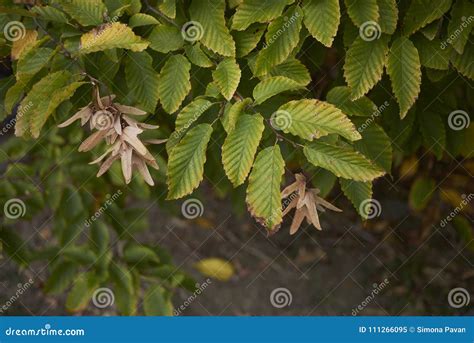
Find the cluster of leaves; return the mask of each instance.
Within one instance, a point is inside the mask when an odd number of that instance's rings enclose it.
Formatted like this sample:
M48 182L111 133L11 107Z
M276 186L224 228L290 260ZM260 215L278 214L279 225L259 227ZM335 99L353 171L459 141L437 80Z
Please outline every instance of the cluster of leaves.
M466 131L453 131L447 127L448 115L454 110L472 107L472 90L474 45L470 44L473 6L469 0L411 0L397 4L395 0L325 0L311 1L277 0L264 2L257 0L160 0L156 1L120 0L50 0L25 9L12 5L9 14L1 16L2 26L13 20L21 20L26 29L24 37L3 48L14 59L15 83L6 90L4 105L8 114L19 101L22 114L17 120L16 133L20 136L38 138L45 126L56 125L47 119L54 114L64 120L58 108L70 114L86 101L92 82L100 81L102 92L115 93L121 103L136 106L151 113L147 121L161 124L156 135L169 138L166 146L167 170L168 199L177 199L193 193L205 176L223 192L246 183L246 203L251 214L271 231L277 229L282 221L281 191L286 165L290 170L301 169L316 176L312 180L323 196L328 193L338 178L343 191L364 218L365 213L359 209L362 201L372 198L372 180L392 171L393 154L413 153L423 145L441 159L447 150L451 156L466 155L466 147L472 144ZM366 34L370 24L376 35ZM225 174L230 183L220 182Z

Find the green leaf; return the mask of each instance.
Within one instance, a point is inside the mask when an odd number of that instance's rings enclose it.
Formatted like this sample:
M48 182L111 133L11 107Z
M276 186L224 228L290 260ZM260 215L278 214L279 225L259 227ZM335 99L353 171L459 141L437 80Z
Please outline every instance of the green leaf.
M294 58L290 58L282 63L272 68L269 74L272 76L283 76L291 79L299 83L304 86L311 82L311 77L308 70L305 65L298 60Z
M163 53L167 53L171 51L175 51L183 48L184 40L182 35L180 29L174 26L170 25L157 25L153 30L148 38L150 42L150 48Z
M336 36L340 20L340 11L339 0L305 0L303 4L304 19L304 23L311 35L320 42L327 47L331 47L335 36Z
M352 123L343 112L333 105L325 102L314 99L303 99L291 101L281 106L275 114L273 120L273 125L287 133L295 135L307 140L311 141L315 138L319 138L332 133L338 134L352 141L362 138Z
M298 45L300 32L302 25L303 12L299 6L296 6L289 9L284 16L279 17L269 24L267 32L265 36L266 42L265 46L258 54L255 63L255 72L257 76L265 75L275 66L285 61L290 55L294 48Z
M400 107L400 118L403 119L416 100L420 91L421 81L421 66L417 49L409 39L405 37L400 37L394 41L391 47L387 63L387 72L390 77L393 91L396 97Z
M159 96L159 87L160 83L158 73L152 68L153 58L146 52L131 52L127 54L124 62L125 64L125 77L129 93L136 102L139 107L148 112L154 113L156 108Z
M150 25L157 25L161 23L154 17L150 15L143 13L138 13L133 15L130 19L128 24L131 28Z
M91 272L87 273L82 273L77 276L73 286L67 297L66 302L66 309L70 312L78 312L84 310L87 306L93 294L99 285L97 277Z
M124 24L117 22L111 24L107 24L86 33L81 36L79 53L86 54L93 52L101 51L118 48L128 49L137 52L142 51L148 47L149 43L134 33L131 28Z
M378 165L384 169L387 173L391 174L392 154L392 147L390 138L381 127L374 123L367 125L366 122L361 119L354 122L358 127L358 131L362 134L362 139L354 143L354 148L360 152L366 157L373 161Z
M55 53L52 49L46 48L36 48L29 51L21 56L18 62L16 76L18 80L24 80L24 82L27 82L37 73L44 67L46 66Z
M61 1L61 5L63 8L69 15L83 26L87 26L92 25L96 26L103 23L104 15L107 9L101 0L69 0L67 1Z
M436 189L436 183L434 179L430 178L420 177L412 184L409 195L409 201L410 207L416 211L421 211L426 208L426 207L433 196Z
M474 80L474 44L467 44L462 55L458 54L454 50L451 55L451 61L454 67L459 73L472 80Z
M239 66L234 59L230 58L226 58L220 62L216 69L212 74L214 80L219 88L222 95L228 100L230 100L236 91L240 81L241 73Z
M474 5L471 1L465 0L457 0L453 6L451 10L451 19L448 25L448 31L449 43L453 46L457 53L463 54L465 46L469 39L469 36L474 26L474 20L471 19L474 17Z
M385 174L385 173L382 169L371 162L361 154L348 146L338 146L320 142L315 142L304 148L304 153L309 162L314 165L328 170L335 174L336 176L357 181L370 181Z
M362 37L358 37L348 50L344 67L344 76L352 92L352 99L354 100L359 98L366 94L371 89L375 86L382 77L385 63L387 58L388 49L388 40L386 36L382 36L381 38L370 41L365 41Z
M144 311L147 316L173 316L173 306L169 298L166 296L164 288L158 285L153 285L149 287L144 296L143 303L143 307Z
M448 11L451 6L452 0L439 0L435 1L429 0L412 0L410 6L405 14L404 21L404 25L403 30L406 35L410 35L433 21L442 17L444 13Z
M246 56L253 50L257 47L257 45L260 41L265 31L267 26L263 24L255 24L250 26L250 27L243 31L232 31L231 33L235 42L236 46L236 57L239 58Z
M359 27L368 22L379 22L379 11L378 7L377 0L345 0L345 3L348 14L354 24Z
M279 145L267 148L259 152L256 159L249 177L246 200L249 210L252 215L258 222L266 227L270 231L277 229L282 221L281 191L280 188L284 171L285 163L281 154Z
M160 11L161 11L167 16L170 18L174 19L176 16L176 0L163 0L159 6Z
M182 131L183 129L187 129L205 112L214 104L208 100L201 98L198 99L196 99L187 105L181 110L177 116L175 124L175 131Z
M200 67L207 68L214 66L214 64L204 52L202 51L200 43L196 43L192 45L187 45L184 47L186 55L190 61L192 63Z
M372 182L365 182L349 180L341 178L339 179L342 191L346 197L350 200L354 207L362 218L368 219L369 212L364 205L366 203L372 199Z
M13 86L9 88L5 95L4 104L4 109L6 113L11 113L14 107L20 100L21 99L27 84L21 80L17 82L13 85Z
M379 13L380 17L378 22L380 25L381 31L388 34L393 34L396 30L398 18L398 9L396 0L377 0L377 4L379 8Z
M173 113L177 111L191 88L190 77L190 73L191 65L184 55L172 55L166 62L161 71L159 81L159 96L163 109L168 113Z
M445 70L449 69L449 60L451 49L442 48L442 42L438 39L429 40L423 35L417 35L413 37L413 41L418 51L421 65L426 66L424 67L440 70Z
M339 108L341 111L349 116L360 116L365 117L375 115L377 110L377 106L368 98L364 96L356 100L351 100L351 91L349 87L342 86L338 87L335 87L330 90L327 95L327 101L332 104Z
M94 223L91 228L91 232L90 236L91 236L92 247L97 253L102 254L108 249L110 241L110 237L109 230L106 224L100 221Z
M427 39L432 40L437 36L439 32L443 22L443 18L440 19L435 21L434 21L426 26L420 30L421 32Z
M204 166L206 159L206 149L212 133L212 127L208 124L200 124L189 131L183 138L173 149L170 154L168 164L167 178L168 190L168 199L177 199L191 193L199 184L203 178Z
M245 98L247 99L240 100L232 104L229 103L225 110L223 115L221 119L222 124L225 130L229 134L233 130L238 119L242 114L245 110L245 108L253 102L251 98Z
M428 150L433 152L438 160L441 160L444 152L446 148L446 132L445 127L443 121L440 116L436 113L428 110L418 111L420 125L419 125L423 138L425 146Z
M227 27L224 15L225 9L225 1L221 0L193 0L189 10L192 20L198 22L202 27L201 33L202 35L200 42L205 46L211 50L223 56L235 56L235 43Z
M293 80L283 76L274 76L266 79L257 84L253 91L253 96L257 104L260 104L272 97L282 92L303 89L305 88L299 83Z
M123 257L126 262L131 265L134 266L141 264L152 263L159 263L159 258L157 254L156 254L154 250L147 246L135 243L128 243L125 247L123 253Z
M254 161L254 157L260 142L264 129L263 118L259 115L251 115L243 114L237 121L235 128L225 139L222 149L222 161L226 174L231 182L236 187L240 185L245 181Z
M45 284L44 289L45 292L51 294L59 294L65 291L77 277L78 265L73 262L67 261L63 261L55 265L51 272L51 274Z
M273 0L269 1L253 0L244 0L238 7L232 21L232 29L241 31L247 29L252 24L257 22L262 23L268 22L280 16L284 8L289 4L293 2L292 0Z
M37 138L42 127L48 118L61 103L71 97L76 89L83 83L77 82L70 83L72 80L72 74L67 71L59 71L48 75L35 84L27 95L20 104L21 115L17 119L15 127L15 134L20 137L29 131L33 137Z
M112 263L109 268L110 278L112 282L115 296L115 301L117 308L122 315L134 315L137 309L138 299L134 287L132 274L124 267L116 263Z
M51 6L41 6L37 5L39 6L34 6L30 11L39 15L40 18L48 21L52 21L62 23L67 23L68 21L64 13L57 9Z

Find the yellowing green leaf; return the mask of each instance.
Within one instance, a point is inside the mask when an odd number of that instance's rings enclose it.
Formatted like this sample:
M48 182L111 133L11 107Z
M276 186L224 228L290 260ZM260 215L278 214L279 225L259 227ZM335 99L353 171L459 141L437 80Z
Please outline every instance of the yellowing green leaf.
M349 16L355 25L359 27L363 25L364 23L372 21L373 22L378 22L379 18L379 11L378 7L377 0L345 0L345 3L347 10Z
M29 51L21 56L18 62L16 74L17 80L23 80L24 82L28 81L48 63L55 53L52 49L46 48L36 48Z
M366 203L372 199L372 182L364 182L344 179L339 179L342 190L344 194L351 202L359 214L363 219L367 219L370 213L364 205L364 201Z
M166 53L173 51L178 50L182 48L184 44L184 40L180 30L174 26L170 25L157 25L153 30L148 38L150 42L150 48L151 48L159 52Z
M269 1L253 0L244 0L238 7L232 21L232 30L245 30L252 24L257 22L261 23L268 22L278 17L286 6L293 1L291 0L273 0Z
M214 66L214 64L204 52L202 51L200 43L196 43L192 45L187 45L184 47L186 54L186 55L190 62L200 67L207 68Z
M225 139L222 149L222 162L227 176L235 187L243 183L251 169L255 154L260 142L264 128L263 119L260 115L251 115L243 114L237 121L235 128Z
M467 44L462 55L458 54L454 50L451 55L451 61L455 69L461 74L473 80L474 80L474 44Z
M163 0L159 6L159 9L167 16L173 19L176 17L176 0Z
M283 76L274 76L276 77L271 77L262 81L254 88L253 92L253 96L257 105L262 103L273 96L286 91L303 89L304 87L297 82L293 80Z
M346 146L338 146L320 142L315 142L304 148L304 153L309 162L314 165L328 170L335 174L336 176L357 181L370 181L385 174L383 170L370 161L361 154L350 147Z
M428 178L420 177L412 184L409 195L409 203L411 208L417 211L421 211L426 207L433 196L436 189L436 183L434 179Z
M144 311L147 316L173 316L173 306L163 287L158 285L153 285L148 288L145 294L143 300L143 305Z
M332 104L339 108L341 111L349 116L360 116L365 117L374 115L376 113L377 109L376 105L368 98L364 96L356 100L351 100L351 91L349 87L339 86L340 87L335 87L330 90L327 95L327 101Z
M220 62L216 69L213 73L213 78L219 88L222 95L228 100L230 100L236 91L240 81L241 73L239 66L233 58L227 58Z
M168 199L177 199L191 193L199 184L203 178L204 165L206 160L206 149L212 133L212 127L208 124L200 124L189 131L183 138L171 151L168 162L167 181L169 193L168 194Z
M299 83L304 86L305 86L311 81L311 77L307 68L298 60L294 58L289 58L284 62L272 68L269 73L272 76L283 76L291 79Z
M207 258L199 261L195 264L195 268L201 273L206 276L216 279L220 281L228 281L235 273L233 265L229 262L220 258Z
M61 1L61 5L63 8L69 15L83 26L87 26L92 25L96 26L102 24L104 19L104 15L106 12L106 8L101 0L69 0L67 1Z
M202 32L201 43L211 50L223 56L235 56L235 43L226 26L226 23L224 15L225 9L225 1L219 0L193 0L189 10L192 20L198 22L202 27Z
M382 77L388 51L388 40L384 35L378 39L371 41L367 41L360 37L356 39L347 52L346 59L344 66L344 76L352 92L352 99L358 99L364 95L377 84Z
M410 35L420 29L424 27L435 20L442 17L444 13L448 11L451 5L452 0L439 0L435 1L427 0L413 0L410 4L410 6L407 11L404 18L404 27L403 27L405 35Z
M72 288L67 297L65 306L68 311L73 313L81 311L85 309L89 303L95 291L99 285L99 281L97 277L91 272L87 273L83 273L78 275L74 283Z
M387 72L390 77L393 91L396 97L400 107L400 117L403 119L416 100L420 91L421 81L421 66L417 49L409 39L405 37L400 37L392 43L387 63Z
M79 52L85 54L98 51L102 51L110 49L119 48L128 49L137 52L142 51L148 47L149 43L134 33L131 28L124 24L117 22L110 24L105 24L81 36Z
M244 31L232 31L231 33L234 39L236 46L236 57L240 58L245 56L249 54L253 50L257 47L257 45L260 41L266 29L266 24L255 24L252 25Z
M380 26L382 32L389 34L393 34L396 30L398 18L398 9L396 0L377 0L377 5L378 3L380 17L378 22Z
M257 221L271 231L278 228L282 220L281 192L280 187L284 171L285 163L281 154L279 146L275 146L266 148L258 153L256 159L249 177L246 200L248 206L248 210Z
M129 21L128 25L132 28L141 26L152 25L157 25L161 23L154 17L150 15L143 13L137 13L132 16Z
M232 104L229 103L225 110L223 115L221 119L222 124L225 130L229 134L233 130L238 119L242 114L245 110L246 106L252 104L252 99L246 98L247 99L240 100Z
M306 0L303 5L304 19L304 23L313 37L327 47L331 47L335 36L336 36L340 20L340 11L339 0Z
M184 55L173 55L166 62L161 71L159 81L159 98L164 110L168 113L173 113L178 110L181 104L191 89L190 74L191 65Z
M457 0L453 6L451 12L451 19L448 25L448 37L450 37L450 43L459 54L463 54L465 45L469 40L469 36L474 26L474 20L472 20L474 17L474 5L471 1L467 0Z
M356 140L361 138L355 127L345 114L341 112L338 108L331 104L314 99L304 99L291 101L281 106L275 114L282 117L280 119L284 124L279 126L278 118L274 118L273 125L287 133L295 135L307 140L312 141L313 139L322 137L332 133L340 135L350 140Z
M178 131L189 128L197 119L213 105L210 101L202 98L199 98L190 103L183 108L179 113L176 118L175 126L175 130Z

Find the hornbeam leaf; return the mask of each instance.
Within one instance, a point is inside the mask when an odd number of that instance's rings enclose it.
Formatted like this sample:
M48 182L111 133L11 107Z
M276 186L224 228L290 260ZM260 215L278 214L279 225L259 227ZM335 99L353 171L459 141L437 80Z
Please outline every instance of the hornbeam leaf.
M360 98L376 85L382 76L389 49L388 46L388 39L385 35L378 39L371 41L365 41L362 37L358 37L348 50L344 67L344 76L351 90L353 100Z
M339 0L306 0L303 4L304 19L304 23L313 37L327 47L331 47L335 36L336 36L340 20L340 11Z
M404 27L403 27L405 35L410 35L420 29L424 27L428 24L442 17L444 13L448 11L451 6L452 0L439 0L435 1L429 0L413 0L410 4L410 6L407 11L404 18Z
M338 146L320 142L315 142L304 148L304 153L309 162L317 167L321 167L330 171L338 177L359 181L370 181L385 174L383 170L354 149L348 146Z
M93 52L102 51L110 49L119 48L128 49L137 52L142 51L148 47L149 43L134 33L131 28L124 24L117 22L110 24L105 24L81 36L79 53L87 54Z
M351 202L356 210L363 219L367 219L370 214L370 203L368 203L372 198L372 182L365 182L343 179L342 177L339 181L344 194Z
M174 26L170 25L157 25L153 30L148 38L150 42L150 48L159 52L166 53L173 51L178 50L182 48L184 44L184 40L180 30Z
M400 117L403 119L416 100L420 91L421 81L421 65L417 49L409 39L405 37L400 37L394 41L391 47L387 63L387 72L390 77L393 91L396 97L400 107Z
M461 74L473 80L474 80L474 44L467 44L462 55L459 54L453 51L451 57L451 61L455 69Z
M216 69L212 74L214 80L219 88L222 95L228 100L230 100L236 91L240 81L241 73L239 66L233 58L227 58L220 62Z
M161 23L157 20L157 19L150 15L143 13L137 13L132 16L129 21L128 25L133 28L135 27L151 25L156 25Z
M191 65L184 55L173 55L166 62L161 71L159 81L159 95L161 104L166 112L171 114L178 110L181 104L191 89L190 74Z
M107 10L105 6L101 0L69 0L67 1L61 1L60 3L66 13L67 13L80 24L84 26L94 25L95 26L99 25L103 22L105 14Z
M200 124L190 130L176 146L171 150L168 163L167 178L168 191L169 191L167 199L177 199L191 193L199 184L203 178L204 166L206 159L206 149L212 133L212 126L208 124Z
M30 11L39 15L40 18L45 20L63 23L67 23L68 21L65 14L59 10L54 7L50 6L40 6L38 5L33 7Z
M340 135L352 141L362 138L353 124L342 111L333 105L325 102L314 99L303 99L291 101L281 106L275 114L274 125L278 126L286 133L290 133L307 140L311 141L315 138L319 138L332 133Z
M474 20L471 19L474 17L474 5L471 1L467 0L457 0L453 6L451 12L451 19L448 25L448 37L450 37L450 43L459 54L463 54L465 46L469 39L469 36L474 26Z
M368 22L378 22L379 18L379 10L377 0L345 0L345 3L347 10L349 16L355 25L359 27Z
M272 76L284 76L293 80L299 83L305 87L311 81L311 77L308 70L305 65L298 60L294 58L289 58L284 62L272 68L269 74Z
M377 0L377 2L379 9L380 18L378 22L380 25L381 31L388 34L393 34L396 30L398 18L398 9L397 5L396 0Z
M225 130L229 134L233 130L238 119L243 113L246 107L254 102L250 98L246 98L238 101L233 104L228 104L221 119L222 124Z
M255 24L252 25L244 31L232 31L231 33L234 39L236 46L236 57L240 58L248 55L251 51L255 49L260 41L268 25L262 24Z
M261 139L264 128L263 119L260 115L251 115L243 114L237 121L235 128L225 139L222 149L222 161L226 174L231 182L236 187L243 183L251 169L255 154Z
M211 50L223 56L235 56L235 43L226 25L224 14L226 4L224 0L193 0L189 10L192 20L195 21L201 25L201 27L197 26L198 30L202 28L201 33L202 36L200 40L202 44Z
M293 2L293 0L273 0L269 1L255 0L244 0L238 7L232 21L232 29L241 31L247 29L252 24L257 22L262 23L268 22L280 16L284 8L289 4Z
M184 47L186 55L190 62L200 67L207 68L214 66L214 64L204 52L202 51L200 43L196 43L192 45L185 45L185 47Z
M189 128L197 119L213 105L210 101L202 98L198 98L200 99L196 99L184 107L177 116L175 124L175 130L178 131Z
M284 172L284 168L285 164L278 145L266 148L258 153L256 159L249 177L246 200L249 210L252 215L258 222L266 227L270 232L278 228L282 220L281 191L280 186Z
M351 91L349 87L339 86L331 89L328 93L326 97L328 102L333 104L346 114L349 116L361 116L363 117L375 115L377 110L377 106L368 98L364 96L356 100L351 100Z
M274 20L268 27L266 35L265 34L266 43L264 47L258 54L255 63L255 74L259 76L267 74L271 69L273 67L285 61L290 55L294 48L298 45L300 32L302 25L303 12L299 6L296 6L286 11L284 16L281 16Z
M159 83L159 78L157 73L152 66L152 57L147 52L143 51L144 52L136 52L128 53L125 60L125 75L128 88L131 95L137 102L138 106L150 113L154 113L157 105L159 95L158 91Z
M298 82L286 77L282 76L275 76L264 80L257 84L253 91L253 96L257 105L262 103L273 96L286 91L303 89L304 87Z
M22 55L18 61L16 74L17 80L21 80L25 82L29 81L32 77L44 67L46 66L55 53L55 51L49 48L35 48Z
M176 17L176 0L163 0L159 6L159 9L167 16L173 19Z

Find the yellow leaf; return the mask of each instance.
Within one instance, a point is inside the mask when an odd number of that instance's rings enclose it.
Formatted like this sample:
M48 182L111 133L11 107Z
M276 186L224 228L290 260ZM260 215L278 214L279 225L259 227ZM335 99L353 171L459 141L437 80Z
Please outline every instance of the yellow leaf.
M400 178L409 178L413 176L417 172L418 168L419 161L418 161L417 157L412 157L407 159L401 164L399 172L400 174Z
M195 268L201 273L206 276L214 278L220 281L227 281L234 275L235 271L233 265L229 262L219 258L208 258L201 260L195 264Z
M37 39L38 34L37 31L31 30L26 30L25 33L24 37L20 39L13 42L11 52L11 58L14 60L18 59L23 53L27 51L33 46Z

